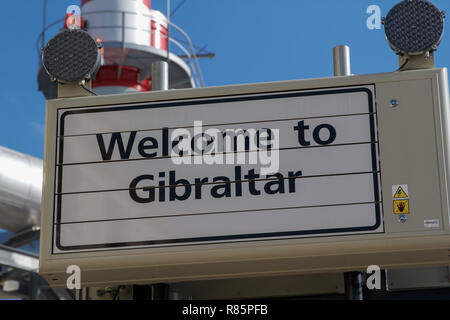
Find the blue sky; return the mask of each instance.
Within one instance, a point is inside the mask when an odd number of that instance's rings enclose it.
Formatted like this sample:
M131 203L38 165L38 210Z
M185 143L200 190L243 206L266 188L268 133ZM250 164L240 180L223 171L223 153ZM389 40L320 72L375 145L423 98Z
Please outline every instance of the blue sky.
M380 5L383 17L400 0L318 0L314 1L296 0L187 0L173 18L173 22L182 27L199 47L207 46L208 50L217 54L214 60L201 59L200 63L207 86L325 77L332 76L332 48L339 44L348 44L352 50L352 73L357 74L388 72L397 69L397 58L387 44L382 30L368 30L366 26L367 15L366 10L369 5ZM37 89L36 77L38 62L36 50L36 39L42 27L42 0L26 0L2 2L3 15L0 24L4 49L0 53L0 59L3 63L3 76L0 80L0 116L3 121L0 127L0 145L42 158L44 145L45 99ZM63 17L68 5L79 4L79 0L48 0L48 24ZM450 40L447 32L437 54L437 66L450 66ZM450 12L450 2L446 0L433 0L442 11ZM165 12L166 0L152 0L152 7ZM183 0L172 0L173 9Z

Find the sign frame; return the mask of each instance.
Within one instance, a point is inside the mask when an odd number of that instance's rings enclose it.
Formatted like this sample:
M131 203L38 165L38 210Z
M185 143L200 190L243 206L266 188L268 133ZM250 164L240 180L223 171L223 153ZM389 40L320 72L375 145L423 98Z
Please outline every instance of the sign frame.
M83 287L95 285L191 281L196 280L238 278L365 270L369 264L377 264L384 268L449 264L450 235L448 194L449 184L450 151L448 78L446 69L427 70L258 84L192 89L113 96L87 97L50 100L47 104L43 199L41 236L40 273L47 278L52 286L64 286L67 278L65 271L67 266L75 264L81 267ZM376 93L384 221L385 234L348 235L324 237L194 245L92 252L52 254L53 199L56 155L55 137L56 111L60 108L77 108L90 106L113 105L152 102L166 102L200 98L218 98L230 96L285 93L290 91L338 88L374 84ZM411 213L407 223L400 223L392 210L392 185L408 184L411 203ZM417 168L416 161L397 163L413 152L413 142L421 139L429 143L423 147L424 153L415 157L430 166L430 180L421 171L412 177L409 173ZM424 228L424 220L438 219L441 223L439 228ZM400 104L395 109L390 106L391 99L397 99ZM420 136L414 132L422 123L423 129ZM398 137L400 131L410 136ZM392 155L392 150L402 152Z
M120 111L144 110L158 108L169 108L174 112L178 112L172 107L184 107L183 112L187 112L192 105L223 103L225 108L227 103L302 97L309 96L320 96L353 93L367 93L367 110L369 121L368 125L370 133L371 167L374 193L375 225L353 227L291 231L287 232L269 232L258 234L245 234L221 236L212 236L200 238L182 239L165 239L153 241L136 241L138 246L166 244L179 245L200 243L217 242L221 240L231 241L255 241L268 239L281 238L286 235L290 237L299 236L323 236L329 234L342 234L371 232L382 228L382 212L380 200L379 172L376 128L375 117L376 112L373 91L365 87L350 87L330 90L309 91L302 91L283 93L230 97L211 99L191 99L184 102L175 101L168 103L125 105L95 108L75 109L71 108L67 110L63 107L58 109L59 117L56 124L60 137L64 137L65 121L68 116L74 115ZM61 251L70 250L99 249L110 250L134 245L128 242L118 243L91 244L76 246L62 246L61 241L61 213L63 193L62 186L63 175L64 143L65 139L60 139L56 142L58 171L55 177L56 194L53 206L56 219L55 242L56 248Z

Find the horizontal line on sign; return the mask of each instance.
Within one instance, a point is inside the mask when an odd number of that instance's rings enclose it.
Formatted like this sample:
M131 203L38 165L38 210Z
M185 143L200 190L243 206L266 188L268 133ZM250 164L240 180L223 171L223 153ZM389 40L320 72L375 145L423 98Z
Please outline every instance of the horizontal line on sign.
M321 205L311 206L298 206L294 207L274 208L268 208L245 210L222 211L216 212L193 213L189 214L173 214L157 216L142 217L126 218L108 219L102 220L90 220L71 222L59 222L61 223L54 222L53 226L54 225L82 224L83 223L93 223L112 222L119 221L136 220L168 218L173 218L190 216L213 215L219 214L238 213L243 213L263 211L287 210L298 209L318 208L331 207L354 206L372 204L376 205L378 204L382 204L382 201L377 202L360 202L340 204Z
M239 180L227 182L222 181L216 182L210 182L202 183L198 184L194 183L183 185L172 185L158 186L154 186L154 189L168 188L173 187L183 187L187 185L189 186L204 185L211 185L230 184L267 181L288 180L290 177L284 177L283 179L273 178L259 179L255 179ZM116 192L134 190L143 190L147 187L140 188L125 188L119 189L99 190L87 191L71 192L67 192L55 193L55 196L69 195L82 194L97 193ZM379 174L381 171L368 171L366 172L342 173L333 174L315 175L295 177L295 179L305 179L318 178L340 176L362 175L371 174Z
M271 99L309 96L326 95L343 94L368 91L375 88L375 83L371 82L354 85L341 85L318 87L308 89L302 88L272 88L273 84L281 85L285 83L299 81L297 80L280 82L244 85L247 87L252 88L251 92L240 92L226 93L222 92L207 96L202 97L194 96L170 98L159 99L151 101L140 101L117 104L99 104L89 105L88 108L104 109L108 109L113 106L118 108L129 107L146 108L149 106L162 108L160 107L170 106L176 103L189 103L190 106L194 102L207 103L214 102L218 100L222 103L241 101L253 101L263 99ZM74 110L86 110L85 102L78 106L62 106L58 108L58 112L61 110L67 111ZM263 91L253 91L256 85L262 85L266 87ZM232 85L229 89L235 90Z
M220 244L225 243L229 244L246 243L259 243L270 240L284 240L304 238L301 234L300 236L272 236L257 238L253 238L249 237L245 239L219 240L214 240L202 242L184 242L164 243L151 247L158 248L174 248L191 247L194 245L199 248L203 246L207 246L213 244ZM132 242L118 243L121 244L126 244L118 246L113 243L112 245L106 244L102 246L93 245L88 248L79 249L70 249L66 252L62 251L56 252L52 252L52 255L57 255L61 256L68 255L75 253L92 253L113 251L115 252L131 250L143 250L147 249L152 245L144 241L142 242ZM314 237L315 238L324 238L332 236L334 238L341 237L345 237L349 235L370 235L383 234L384 231L374 232L354 231L350 231L347 233L337 232L332 230L331 233L317 233L311 232L308 238Z
M146 161L166 159L171 159L171 156L163 156L161 157L143 158L121 159L117 160L97 161L82 162L64 163L56 163L56 167L63 166L85 165L96 164L104 164L121 162L142 161ZM276 149L272 149L271 151L298 150L306 149L319 148L325 148L345 146L372 144L378 144L378 141L370 141L366 142L362 142L346 143L326 145L321 145L298 147L288 147ZM265 152L268 150L251 150L247 151L243 151L221 152L216 153L215 155L225 155L246 153L255 152ZM212 156L210 153L205 155L188 155L180 157L173 157L176 158L182 158ZM231 165L233 164L218 164L221 165ZM237 162L235 165L239 165Z
M318 116L312 117L300 117L279 119L265 120L254 121L236 122L225 123L213 124L202 124L202 128L209 127L216 127L230 125L250 124L255 123L267 123L282 122L298 120L306 120L326 118L334 118L347 117L368 115L368 116L378 114L375 112L370 113L357 113L341 115ZM98 134L126 133L133 132L160 131L164 128L147 128L149 129L129 130L121 131L101 132L82 134L62 135L57 135L58 138L68 138L75 137L90 136ZM194 128L194 126L179 126L175 127L166 127L170 130L181 129L181 128L185 129ZM270 129L276 129L275 127Z

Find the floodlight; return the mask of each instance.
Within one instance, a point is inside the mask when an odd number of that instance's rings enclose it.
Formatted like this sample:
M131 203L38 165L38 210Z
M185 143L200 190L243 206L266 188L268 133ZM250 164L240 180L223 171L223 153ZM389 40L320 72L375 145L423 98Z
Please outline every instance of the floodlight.
M43 50L42 59L44 67L53 80L63 83L80 82L87 79L91 79L94 76L101 64L100 44L95 41L87 32L79 29L65 30L59 33L51 39Z
M444 31L444 23L445 13L440 11L435 5L426 0L404 0L392 8L384 20L385 32L387 39L390 45L395 52L400 55L419 55L434 51L439 47Z

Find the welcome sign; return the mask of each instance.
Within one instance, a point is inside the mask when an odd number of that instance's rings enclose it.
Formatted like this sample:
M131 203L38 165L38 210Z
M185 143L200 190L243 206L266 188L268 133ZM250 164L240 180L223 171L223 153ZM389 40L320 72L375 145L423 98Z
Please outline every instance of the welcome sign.
M376 113L373 85L342 88L231 96L220 98L202 98L163 102L71 108L60 107L57 111L53 237L53 254L76 252L231 242L383 232L381 205Z

